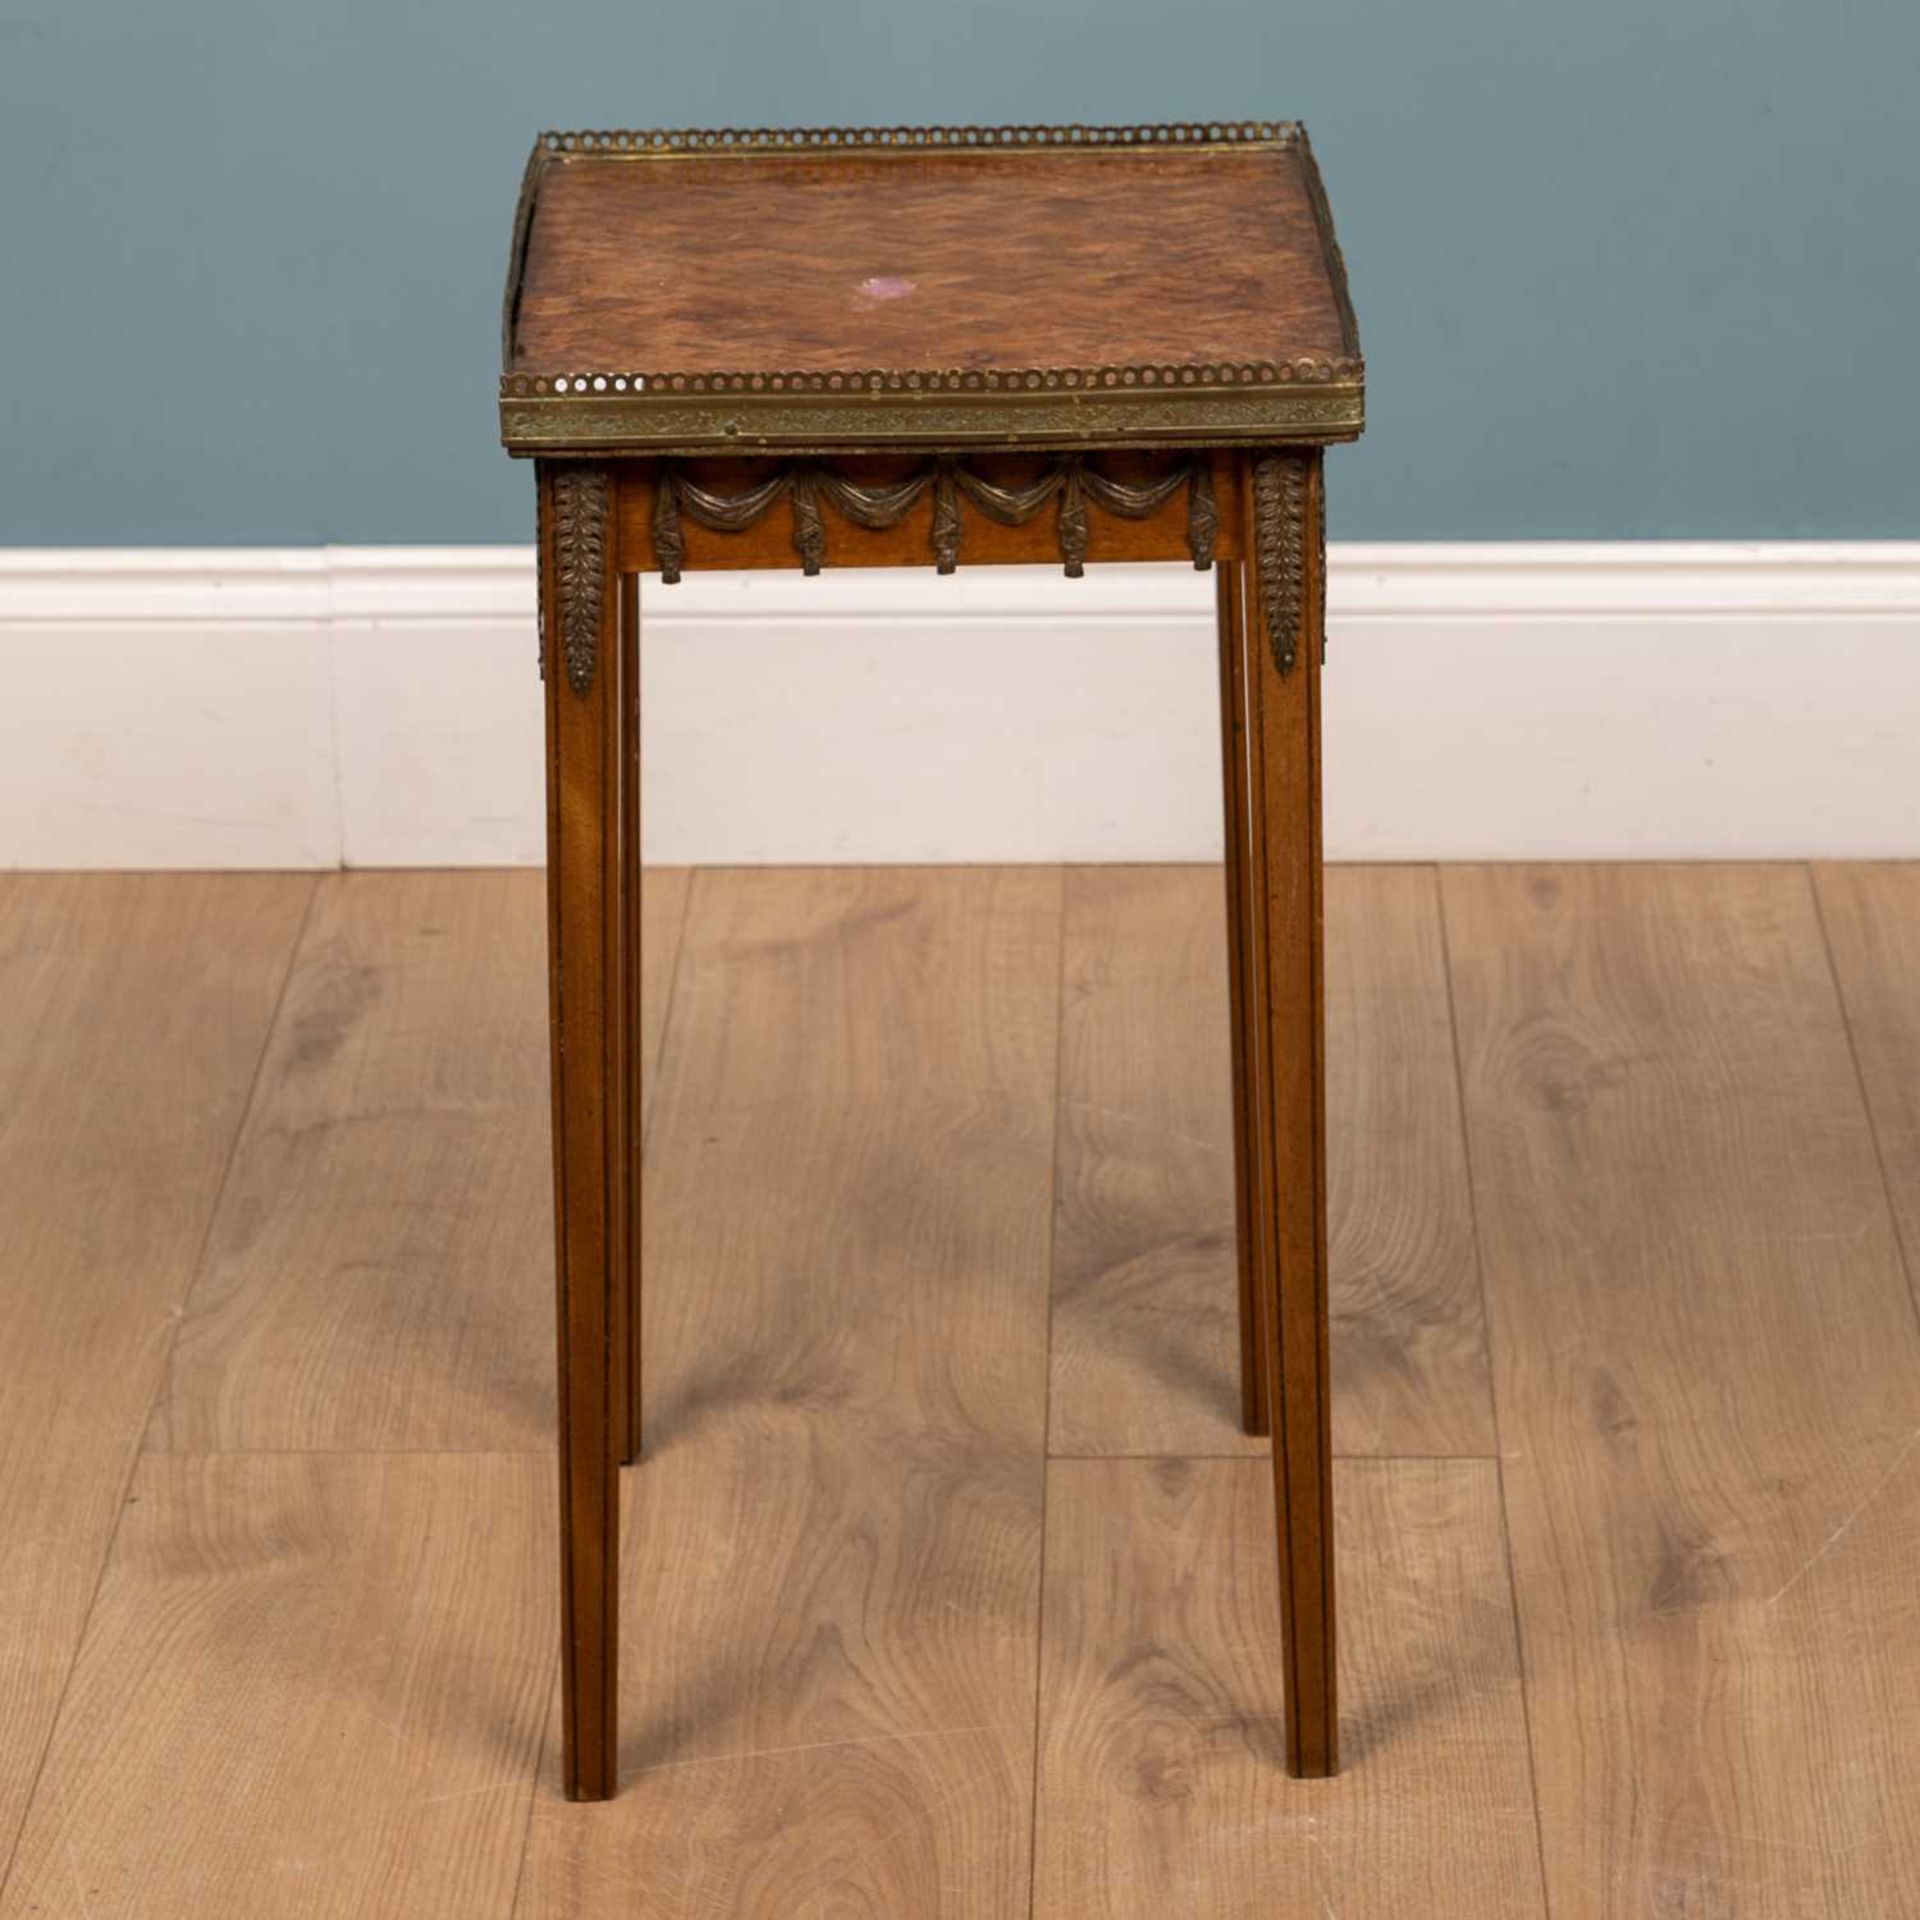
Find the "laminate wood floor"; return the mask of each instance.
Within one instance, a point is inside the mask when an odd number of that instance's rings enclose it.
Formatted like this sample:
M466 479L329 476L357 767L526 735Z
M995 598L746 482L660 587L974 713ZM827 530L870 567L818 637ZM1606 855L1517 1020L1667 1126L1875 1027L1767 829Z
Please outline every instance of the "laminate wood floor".
M1196 868L652 873L645 892L647 1456L624 1476L622 1796L598 1807L559 1798L543 882L534 873L0 878L0 1920L661 1915L662 1920L1163 1920L1544 1920L1898 1920L1920 1904L1920 867L1343 869L1329 879L1329 1108L1344 1773L1325 1783L1284 1776L1266 1466L1237 1428L1221 876Z

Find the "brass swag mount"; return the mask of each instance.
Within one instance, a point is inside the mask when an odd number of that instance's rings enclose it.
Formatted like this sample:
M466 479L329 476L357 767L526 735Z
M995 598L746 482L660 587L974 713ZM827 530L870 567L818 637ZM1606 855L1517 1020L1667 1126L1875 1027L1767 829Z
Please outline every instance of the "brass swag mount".
M931 542L938 573L955 572L964 535L963 499L1002 525L1021 526L1058 498L1057 526L1064 569L1069 578L1083 575L1089 537L1087 503L1125 518L1147 519L1185 487L1188 545L1196 569L1210 568L1220 527L1209 462L1202 456L1147 482L1126 483L1102 474L1078 454L1060 457L1031 483L1011 486L993 483L945 456L894 482L862 485L813 462L793 462L752 486L731 493L700 484L665 461L656 469L650 534L664 585L680 581L685 555L682 516L711 531L736 534L760 522L784 497L792 508L792 543L807 576L818 575L826 561L825 501L860 528L879 532L899 524L931 487L933 491ZM591 688L605 591L613 483L608 468L595 462L553 462L550 515L561 646L571 687L583 694ZM1294 668L1305 589L1309 454L1283 449L1260 457L1253 465L1254 511L1262 609L1275 666L1284 677ZM544 675L550 612L542 599L540 663Z
M1082 575L1088 543L1087 502L1123 518L1144 519L1158 511L1183 485L1188 490L1188 546L1197 569L1210 567L1219 526L1209 465L1205 458L1182 464L1154 480L1131 485L1102 475L1075 454L1056 459L1037 479L1023 486L998 486L945 457L897 481L865 486L808 461L792 463L758 484L731 494L700 485L668 464L661 467L656 481L651 530L654 549L666 585L679 581L684 560L681 514L714 532L740 532L760 521L783 496L792 502L792 543L806 575L817 575L826 561L826 526L820 510L824 499L857 526L879 532L899 524L930 488L934 491L931 542L938 573L955 572L964 535L963 498L1001 525L1018 526L1035 517L1048 501L1058 498L1058 530L1064 570L1070 578Z

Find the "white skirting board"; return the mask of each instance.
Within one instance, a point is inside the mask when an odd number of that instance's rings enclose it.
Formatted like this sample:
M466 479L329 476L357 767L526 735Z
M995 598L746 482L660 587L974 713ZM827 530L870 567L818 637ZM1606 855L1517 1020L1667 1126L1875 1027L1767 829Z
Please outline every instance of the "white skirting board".
M1350 860L1920 856L1920 544L1336 544L1331 561L1325 720L1327 853ZM0 867L299 867L523 864L543 859L542 752L530 548L0 551ZM1221 814L1212 578L1180 567L1096 566L1079 582L1046 568L835 572L727 575L643 581L646 857L657 863L1182 861L1218 858Z

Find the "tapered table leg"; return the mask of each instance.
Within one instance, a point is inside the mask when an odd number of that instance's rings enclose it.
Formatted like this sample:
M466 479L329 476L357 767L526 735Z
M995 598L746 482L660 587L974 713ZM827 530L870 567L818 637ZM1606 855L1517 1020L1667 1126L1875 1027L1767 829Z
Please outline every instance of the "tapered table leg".
M1261 1220L1262 1331L1267 1349L1286 1683L1286 1747L1290 1771L1303 1776L1329 1775L1337 1768L1324 1110L1323 874L1320 805L1320 664L1324 573L1319 452L1293 450L1249 457L1246 497L1249 586L1245 607L1251 801L1247 855L1253 876L1251 1024L1260 1065L1254 1084L1260 1176L1250 1185Z
M618 1451L623 1464L638 1459L642 1444L641 1387L642 1299L640 1249L642 1129L640 1015L642 904L641 870L639 662L640 576L624 575L618 583L619 650L620 912L619 1009L616 1072L620 1113L613 1198L618 1215L615 1268L616 1338L619 1348Z
M565 1786L570 1799L604 1799L615 1787L618 1530L617 1473L625 1369L617 1272L624 1093L620 1041L625 930L621 906L619 646L611 539L612 476L605 466L559 461L540 463L542 643L546 687L549 833L548 866L558 1300Z
M1263 1263L1258 1237L1261 1215L1252 1189L1259 1173L1258 1145L1253 1134L1255 1104L1252 1088L1260 1069L1254 1046L1255 1026L1246 1015L1253 992L1251 973L1253 950L1248 924L1254 910L1250 892L1247 691L1243 613L1246 573L1239 561L1223 561L1216 566L1224 805L1224 867L1231 1039L1232 1113L1242 1424L1248 1435L1263 1436L1269 1432L1269 1402L1258 1278Z

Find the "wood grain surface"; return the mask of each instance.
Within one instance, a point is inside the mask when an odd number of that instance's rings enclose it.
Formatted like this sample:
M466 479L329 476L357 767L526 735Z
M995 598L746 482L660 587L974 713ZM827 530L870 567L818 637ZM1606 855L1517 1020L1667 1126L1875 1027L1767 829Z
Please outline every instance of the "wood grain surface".
M540 1453L136 1453L203 1236L240 1235L239 1199L215 1200L259 1070L236 1172L264 1243L345 1261L382 1246L397 1269L368 1311L404 1326L409 1272L479 1311L435 1251L452 1179L478 1219L466 1259L527 1235L526 1323L550 1338L545 1192L520 1224L464 1178L445 1144L364 1156L349 1174L262 1150L268 1126L349 1136L405 1106L498 1153L505 1098L519 996L540 1016L537 878L85 876L0 878L0 1778L21 1844L0 1898L3 1920L317 1920L341 1912L841 1916L1191 1914L1535 1916L1529 1743L1553 1920L1892 1920L1920 1881L1910 1730L1920 1723L1920 1332L1895 1228L1914 1208L1916 869L1821 870L1785 869L1495 869L1431 874L1335 871L1327 900L1337 1400L1385 1407L1379 1445L1463 1448L1489 1447L1463 1236L1433 1067L1451 961L1500 1423L1498 1460L1344 1460L1339 1467L1343 1775L1329 1783L1285 1779L1264 1460L1056 1460L1041 1498L1056 1047L1064 1172L1076 1075L1106 1076L1148 1127L1091 1137L1058 1216L1119 1273L1225 1208L1226 1048L1218 874L1070 873L1040 870L649 875L644 1019L660 1067L650 1147L650 1454L626 1475L624 1794L609 1807L558 1799L551 1459ZM453 1432L451 1391L401 1347L404 1388L350 1377L388 1362L336 1334L293 1265L257 1309L303 1444ZM1232 1276L1225 1252L1151 1327L1131 1302L1099 1333L1099 1277L1052 1334L1129 1351L1104 1393L1160 1447L1219 1451L1212 1425L1184 1437L1186 1312L1218 1314L1218 1422L1230 1420ZM543 1414L487 1400L495 1363L438 1349L483 1445L548 1446ZM238 1314L222 1386L262 1449L278 1446ZM1096 1415L1072 1353L1055 1372L1054 1440ZM670 1011L662 929L691 913ZM345 1016L340 975L372 973L369 1006ZM536 1056L525 1111L538 1128L547 1092ZM293 1072L299 1029L330 1055Z
M1814 868L1817 894L1911 1281L1920 1283L1920 1086L1920 863L1835 864Z
M1217 871L1182 867L1076 869L1068 875L1065 916L1053 1286L1051 1449L1056 1454L1267 1452L1267 1444L1241 1434L1225 925Z
M19 1828L215 1202L314 881L304 876L0 875L0 1874Z
M574 1807L545 1792L533 1820L522 1905L530 1915L1002 1915L1023 1912L1027 1887L1046 1375L1047 1253L1060 884L1054 871L773 872L701 873L695 884L656 1107L646 1210L648 1453L625 1480L620 1798L608 1806Z
M358 874L322 881L155 1419L150 1444L179 1450L280 1449L549 1448L554 1432L551 1304L536 1281L552 1264L542 881L531 873ZM665 871L648 877L645 1016L650 1052L658 1047L686 877Z
M163 1917L504 1916L510 1912L558 1630L552 1567L552 1463L538 1456L148 1456L141 1462L0 1915L9 1920L159 1920Z
M1553 1915L1865 1915L1899 1911L1920 1879L1920 1798L1913 1793L1912 1731L1920 1722L1920 1663L1909 1654L1920 1543L1920 1338L1808 881L1802 868L1450 869L1444 886L1548 1881Z
M1266 1452L1239 1432L1225 939L1218 873L1207 868L1078 868L1068 875L1060 1096L1051 1449L1057 1454ZM1328 878L1328 1084L1336 1450L1346 1453L1491 1455L1494 1450L1435 883L1428 869L1333 869Z
M1328 870L1326 998L1335 1432L1337 1449L1357 1455L1485 1455L1496 1450L1479 1275L1454 1060L1453 1033L1437 880L1431 868L1365 866Z
M560 155L545 168L528 237L510 371L968 369L1258 361L1346 352L1345 336L1299 149L1265 145L1240 150L917 153L907 159L845 155L681 156L659 161Z
M1342 1601L1343 1774L1330 1781L1292 1781L1283 1771L1280 1636L1272 1589L1273 1505L1262 1462L1166 1460L1053 1461L1049 1478L1035 1916L1205 1917L1209 1920L1392 1920L1437 1914L1536 1920L1543 1912L1520 1683L1494 1464L1456 1461L1344 1462L1335 1472Z

